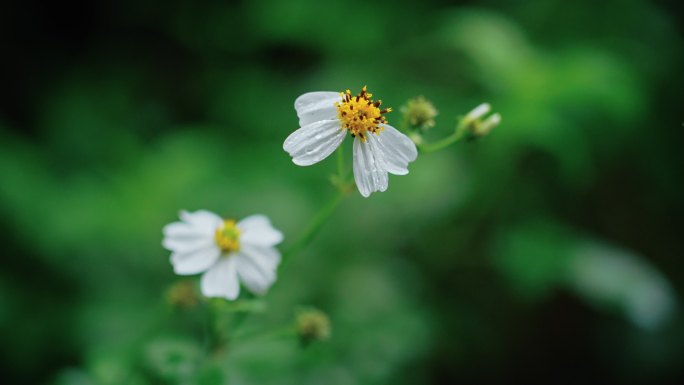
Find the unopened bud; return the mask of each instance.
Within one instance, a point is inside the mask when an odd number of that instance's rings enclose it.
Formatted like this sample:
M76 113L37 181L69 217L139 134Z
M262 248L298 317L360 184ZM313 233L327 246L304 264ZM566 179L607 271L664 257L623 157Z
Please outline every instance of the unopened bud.
M199 297L193 282L190 280L182 280L172 285L168 290L166 294L166 299L168 303L174 307L182 309L188 309L197 305L199 301Z
M405 105L401 107L401 111L404 116L404 118L412 130L420 131L424 131L434 126L435 122L434 118L438 115L438 112L432 103L421 95L417 97L409 100Z
M296 320L298 336L302 345L306 346L313 342L326 340L330 337L331 331L331 325L328 316L323 312L316 309L307 309L299 312Z
M461 129L467 131L468 135L472 139L484 136L490 133L492 129L501 123L501 116L499 113L495 113L483 120L483 119L491 110L491 106L487 103L482 103L468 113L463 119L460 125Z
M463 119L463 124L468 125L480 119L491 110L490 104L486 103L482 103L468 113Z
M490 131L501 123L501 116L499 113L495 113L475 127L474 132L475 135L480 137L489 134Z

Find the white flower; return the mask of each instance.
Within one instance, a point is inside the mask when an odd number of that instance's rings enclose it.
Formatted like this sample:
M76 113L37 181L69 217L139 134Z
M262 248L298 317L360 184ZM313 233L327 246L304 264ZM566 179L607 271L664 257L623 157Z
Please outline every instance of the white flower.
M361 194L365 197L376 191L385 191L388 186L388 172L399 176L408 174L408 163L414 161L417 156L416 146L408 137L389 125L383 115L392 109L380 109L381 101L373 101L370 94L365 86L357 96L352 96L349 90L343 93L331 92L311 92L302 95L295 100L295 106L299 119L300 128L287 137L282 148L292 156L294 163L301 166L307 166L320 162L334 152L346 137L347 131L354 137L353 152L353 169L355 182Z
M237 299L239 292L239 282L243 283L249 290L256 294L264 294L274 282L276 278L276 271L281 259L280 252L274 247L284 239L282 233L274 228L267 217L263 215L252 215L238 222L229 219L225 220L210 211L200 210L192 213L184 211L180 213L181 222L170 223L163 228L164 237L162 245L172 252L170 259L176 274L189 275L204 273L201 280L201 289L204 296L211 297L221 297L231 300Z

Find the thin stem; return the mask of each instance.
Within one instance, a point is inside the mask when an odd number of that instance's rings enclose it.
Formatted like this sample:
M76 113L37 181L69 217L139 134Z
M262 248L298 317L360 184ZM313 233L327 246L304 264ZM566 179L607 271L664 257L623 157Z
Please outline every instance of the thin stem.
M225 343L225 337L218 326L218 315L215 308L215 301L210 300L206 304L206 326L205 324L206 332L206 346L209 354L215 354L222 349Z
M447 147L463 138L466 131L459 125L456 129L453 134L434 143L428 143L419 145L419 149L423 152L427 153L431 152L435 152L442 149Z
M264 312L267 306L265 301L259 298L250 297L249 291L244 294L245 298L231 302L220 299L216 299L212 300L214 306L216 311L222 314L237 313L243 313Z
M283 264L290 259L291 256L298 253L306 247L345 198L347 194L344 192L338 192L316 215L299 238L283 252Z
M266 305L261 299L246 299L230 302L217 298L212 298L207 301L206 306L206 345L209 353L215 355L221 354L232 340L236 331L250 313L265 311ZM251 295L245 294L249 297Z
M337 189L337 193L314 217L299 238L283 252L283 260L281 266L288 261L293 254L297 254L307 246L329 218L335 212L337 208L348 194L352 191L349 187L349 183L345 181L347 172L345 166L343 145L340 145L337 150L337 174L330 179Z
M293 337L297 336L297 328L295 324L290 324L283 327L278 328L269 330L259 330L242 333L234 335L234 342L241 342L245 340L256 339L266 339L286 337Z

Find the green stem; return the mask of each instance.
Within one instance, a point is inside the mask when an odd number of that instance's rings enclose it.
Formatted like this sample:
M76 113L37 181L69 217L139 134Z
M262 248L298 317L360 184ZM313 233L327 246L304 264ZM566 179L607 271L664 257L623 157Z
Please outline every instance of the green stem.
M262 339L266 339L286 337L293 337L297 336L297 328L295 324L290 324L283 327L278 328L270 330L258 330L234 335L234 341L241 342L245 340Z
M240 313L265 312L267 306L265 301L259 298L249 297L249 291L244 294L245 298L230 302L222 299L214 299L210 300L215 309L219 314Z
M283 252L283 261L281 265L290 259L291 256L300 252L307 246L329 218L333 214L344 199L351 191L348 187L345 181L346 171L343 146L341 144L337 150L337 176L332 177L333 183L338 190L337 194L318 212L298 239Z
M342 203L347 194L344 192L338 192L317 214L312 220L300 237L283 252L283 264L290 259L291 256L298 253L304 249L318 232L329 218L336 210L338 206Z
M212 298L207 301L206 306L206 343L207 349L210 354L217 355L221 354L232 340L237 330L249 314L256 312L261 312L265 311L266 305L262 300L256 299L246 299L230 302L217 298Z
M216 303L211 300L206 303L206 343L207 349L210 354L215 354L224 347L226 340L218 324L218 315L216 311L215 304Z
M426 153L435 152L442 149L447 147L463 138L466 131L460 124L456 129L453 134L434 143L427 143L419 145L420 151Z

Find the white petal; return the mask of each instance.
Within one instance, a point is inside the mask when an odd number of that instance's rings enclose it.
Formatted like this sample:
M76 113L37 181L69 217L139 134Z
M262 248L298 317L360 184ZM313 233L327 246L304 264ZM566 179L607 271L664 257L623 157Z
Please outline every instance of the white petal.
M187 223L181 222L173 222L164 226L163 231L164 236L167 237L181 238L185 239L186 238L191 239L203 236L207 234L207 232L201 230L203 228L195 227Z
M299 119L299 123L302 127L311 123L322 120L331 120L337 118L337 110L335 103L343 100L339 92L310 92L299 96L295 101L295 107Z
M251 247L242 249L235 258L236 260L238 276L245 286L251 291L256 294L264 294L276 280L276 271L277 265L280 259L280 255L274 248L266 247Z
M275 270L281 262L281 257L280 253L276 248L272 247L259 246L251 245L244 245L240 248L242 253L249 256L253 259L257 261L266 268Z
M269 219L264 215L253 215L243 219L237 223L237 227L241 231L240 240L241 244L251 244L267 246L273 246L283 241L283 234L272 226Z
M417 149L414 143L410 138L389 125L383 124L383 130L377 135L368 135L368 141L375 147L373 150L383 161L386 171L396 175L403 175L408 174L408 163L414 161L417 157Z
M220 216L206 210L199 210L194 212L181 211L180 215L181 219L193 227L198 228L199 231L209 231L213 232L222 224L223 220Z
M283 147L293 158L294 163L301 166L306 166L314 164L324 159L328 156L338 147L345 137L346 130L342 130L340 120L325 120L312 123L302 127L294 132L286 138Z
M221 253L220 249L215 244L211 244L204 247L181 252L174 252L171 256L171 262L173 265L175 273L181 275L190 275L199 273L205 271L215 264Z
M219 260L216 264L203 275L201 281L201 289L204 296L209 297L222 297L231 300L237 299L239 292L239 284L236 267L235 254L233 256Z
M353 150L353 166L354 178L358 189L363 196L367 197L373 192L386 190L388 186L388 176L383 164L381 164L382 160L377 158L378 154L374 154L372 145L367 142L365 143L357 137L354 141ZM375 135L369 133L368 136Z
M215 241L213 237L201 236L203 237L189 238L167 237L163 239L162 246L168 250L176 252L186 252L194 250L203 248L214 245Z
M183 222L175 222L167 225L163 228L164 238L162 242L163 247L169 250L174 251L188 250L196 248L200 248L213 241L213 230L209 230L201 227L197 227Z

